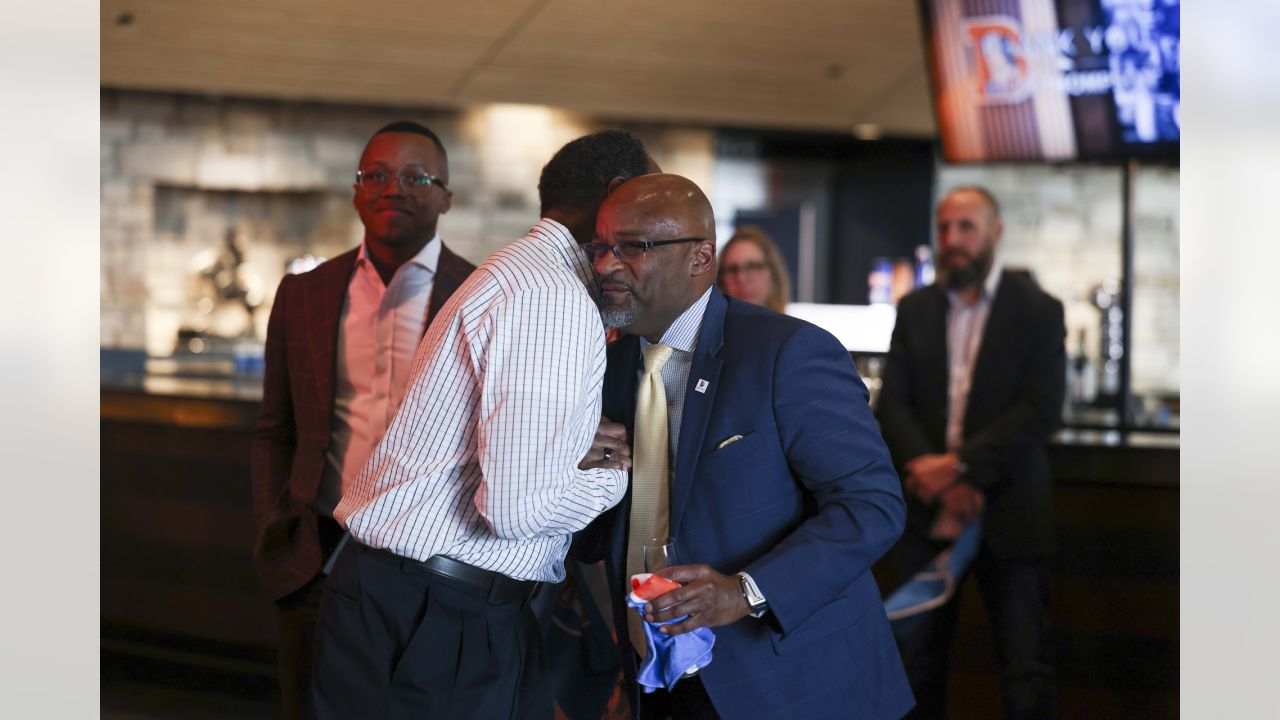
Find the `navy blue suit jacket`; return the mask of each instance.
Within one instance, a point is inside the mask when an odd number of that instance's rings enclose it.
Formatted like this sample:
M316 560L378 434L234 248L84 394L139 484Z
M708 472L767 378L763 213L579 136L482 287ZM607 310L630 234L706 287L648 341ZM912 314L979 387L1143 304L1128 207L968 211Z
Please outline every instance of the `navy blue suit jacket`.
M700 673L710 698L724 718L900 718L914 703L870 567L900 537L906 513L900 483L868 404L868 394L846 350L829 333L809 323L729 298L712 288L697 344L687 387L671 496L670 525L680 563L705 563L725 574L748 571L769 601L770 613L760 620L748 617L717 629L713 662ZM589 562L605 557L617 627L625 628L625 551L631 493L578 536L574 555ZM610 346L603 405L605 414L632 430L640 356L638 338L627 335ZM617 634L628 678L634 678L634 652L625 631ZM718 449L720 443L736 434L744 438ZM694 390L701 379L708 382L704 393Z

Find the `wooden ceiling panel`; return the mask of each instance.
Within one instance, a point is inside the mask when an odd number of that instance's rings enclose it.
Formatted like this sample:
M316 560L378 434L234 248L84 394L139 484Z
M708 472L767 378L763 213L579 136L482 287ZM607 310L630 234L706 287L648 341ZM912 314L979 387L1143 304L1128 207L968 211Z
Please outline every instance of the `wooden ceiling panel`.
M437 19L424 11L425 3L378 3L375 12L360 11L357 3L305 3L276 0L253 2L227 0L211 3L179 2L160 0L104 0L102 18L102 84L230 93L245 92L338 99L362 98L380 102L447 101L459 77L477 62L502 33L505 18L524 7L524 2L470 3L487 9L470 13L456 9ZM132 21L123 25L118 22L122 13L132 14Z
M594 13L589 0L560 0L543 9L461 92L460 99L471 102L505 99L561 105L582 112L661 119L845 130L876 115L899 118L891 132L928 133L932 127L927 95L913 79L925 73L914 11L889 13L907 3L859 3L852 7L872 10L869 20L847 11L849 5L823 0L789 4L783 13L771 3L684 2L612 3ZM912 120L899 107L887 112L875 106L892 97L909 100L919 118Z
M931 133L933 127L914 3L903 0L801 0L785 3L756 0L487 0L470 3L435 3L407 0L371 4L334 0L222 0L204 3L175 0L102 0L102 80L105 86L379 103L461 106L477 102L529 102L618 117L740 125L843 129L860 122L880 122L888 132Z

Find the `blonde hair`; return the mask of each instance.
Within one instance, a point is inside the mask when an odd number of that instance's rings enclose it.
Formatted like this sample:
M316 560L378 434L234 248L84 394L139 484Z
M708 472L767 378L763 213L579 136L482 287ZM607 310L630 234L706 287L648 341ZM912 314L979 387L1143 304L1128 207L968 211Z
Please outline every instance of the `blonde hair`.
M770 275L770 288L766 298L765 306L779 313L783 312L790 298L790 291L788 270L779 250L769 235L760 226L744 225L737 228L732 236L721 249L720 256L723 257L735 242L749 242L757 246L763 253L765 263ZM719 266L717 272L717 285L723 289L723 267Z

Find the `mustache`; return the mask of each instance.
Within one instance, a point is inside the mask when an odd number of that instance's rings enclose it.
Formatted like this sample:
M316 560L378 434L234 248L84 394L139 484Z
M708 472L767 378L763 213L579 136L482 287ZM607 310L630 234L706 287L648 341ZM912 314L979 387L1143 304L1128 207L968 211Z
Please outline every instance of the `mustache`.
M603 291L605 283L620 286L630 292L634 292L634 288L627 282L621 279L616 272L609 275L596 275L597 282Z

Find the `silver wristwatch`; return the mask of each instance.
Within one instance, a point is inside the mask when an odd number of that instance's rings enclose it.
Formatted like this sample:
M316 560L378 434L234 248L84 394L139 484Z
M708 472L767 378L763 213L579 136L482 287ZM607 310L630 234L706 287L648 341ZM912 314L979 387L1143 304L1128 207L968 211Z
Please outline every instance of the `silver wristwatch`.
M742 596L750 608L749 615L754 618L762 618L768 610L768 603L751 577L746 572L738 572L737 576L740 582Z

